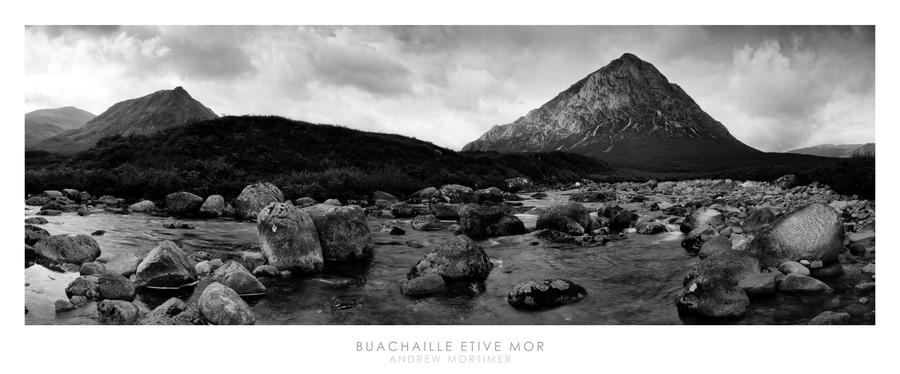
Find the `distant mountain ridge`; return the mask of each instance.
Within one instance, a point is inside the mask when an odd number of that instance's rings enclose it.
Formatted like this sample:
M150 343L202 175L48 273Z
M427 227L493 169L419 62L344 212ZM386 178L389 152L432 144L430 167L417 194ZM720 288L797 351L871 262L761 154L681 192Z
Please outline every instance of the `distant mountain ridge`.
M786 151L788 153L812 155L824 157L847 158L852 157L875 156L875 143L867 143L865 144L825 144Z
M619 58L577 82L538 108L509 124L495 126L476 140L466 145L462 151L487 151L510 152L535 151L562 151L578 153L618 163L664 167L707 168L763 153L735 139L724 126L706 113L681 87L671 82L651 64L627 52Z
M172 90L161 90L142 97L119 102L86 123L83 127L63 132L35 144L33 148L58 153L73 153L87 149L104 137L114 135L146 135L194 121L219 118L214 112L190 96L186 90L179 86Z
M94 114L72 106L65 106L65 107L35 110L24 115L25 127L25 148L27 149L39 142L67 130L73 130L82 127L89 121L96 117Z

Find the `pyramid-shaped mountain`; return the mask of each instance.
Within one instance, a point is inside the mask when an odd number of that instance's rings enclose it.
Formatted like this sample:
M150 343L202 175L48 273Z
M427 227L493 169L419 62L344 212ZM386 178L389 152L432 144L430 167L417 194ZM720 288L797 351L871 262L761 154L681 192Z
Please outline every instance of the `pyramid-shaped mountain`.
M192 97L181 86L171 90L163 90L138 98L123 101L115 104L80 128L63 132L37 143L33 148L60 153L72 153L84 150L92 146L103 137L115 135L145 135L152 134L164 129L185 124L193 121L219 118L214 112Z
M709 115L679 86L671 82L651 64L627 53L574 84L543 105L510 124L495 126L478 139L466 145L462 151L526 152L531 151L564 151L583 154L619 164L641 167L695 171L731 166L743 159L756 157L763 153L735 139L724 126Z

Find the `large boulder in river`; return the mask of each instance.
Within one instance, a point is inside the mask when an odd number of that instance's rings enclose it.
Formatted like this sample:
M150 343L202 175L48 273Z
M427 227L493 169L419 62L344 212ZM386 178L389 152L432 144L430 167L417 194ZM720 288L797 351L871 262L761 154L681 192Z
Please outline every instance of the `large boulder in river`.
M143 212L143 213L155 211L156 210L156 206L154 202L149 200L142 200L142 201L132 204L128 207L131 212Z
M766 266L775 267L786 261L815 260L821 260L826 263L836 260L843 247L844 235L843 223L840 214L834 208L822 203L815 203L781 217L757 235L749 245L748 252L752 253Z
M581 235L590 230L592 221L588 210L582 205L576 202L564 202L552 206L538 216L536 226L537 230L548 229L559 231L573 235Z
M507 302L512 306L516 308L529 309L540 309L549 308L572 303L579 301L587 295L587 291L583 287L565 279L557 278L552 279L538 280L530 280L517 285L507 294Z
M165 240L147 254L138 266L135 273L135 283L140 287L170 289L183 287L197 282L197 275L194 266L183 251L173 242Z
M408 279L434 274L439 275L446 281L464 281L469 280L482 281L487 278L493 266L483 248L465 235L457 235L443 242L432 252L428 254L415 265L407 275Z
M374 243L363 210L357 205L337 206L322 204L317 205L301 209L301 211L307 213L314 223L324 259L330 261L350 261L370 258L373 254Z
M65 290L67 297L82 296L89 299L102 300L110 299L119 300L133 300L136 293L135 287L129 279L121 275L105 271L97 274L86 275L82 275L69 283Z
M212 324L219 325L251 325L255 323L255 315L247 303L232 289L217 282L214 282L206 287L200 297L198 303L200 312L204 319Z
M680 226L680 230L684 233L688 233L698 228L707 227L717 228L724 225L724 218L719 211L711 208L701 207L691 213Z
M218 217L223 215L225 210L225 204L224 197L220 195L210 195L202 204L199 209L199 215L207 217Z
M638 215L631 211L626 209L624 209L615 215L612 219L609 224L609 228L611 232L621 232L628 228L632 227L633 223L638 219Z
M703 242L698 253L698 257L702 259L710 256L717 253L728 250L732 250L732 244L731 240L725 237L721 236L715 236Z
M53 235L42 239L35 244L34 249L38 257L53 263L71 263L79 265L84 262L89 262L94 260L100 256L101 251L99 245L93 237L87 235L61 234L59 235Z
M25 224L36 225L40 225L47 224L48 222L47 218L41 217L29 217L24 220Z
M791 293L831 293L832 289L830 286L823 282L809 276L797 274L789 274L782 279L779 285L779 291Z
M201 197L189 192L181 191L173 193L167 195L165 199L166 207L169 212L178 215L189 215L197 213L197 212L203 203L203 199Z
M212 277L215 281L220 283L230 288L240 295L258 295L266 293L266 287L242 265L238 262L233 260L229 260L222 266L218 268L213 272Z
M487 206L475 204L467 204L460 208L459 222L462 232L472 238L482 238L499 236L518 235L528 233L523 222L513 215L509 214L500 206Z
M50 236L49 232L41 227L35 226L31 224L26 224L24 229L25 231L25 244L29 245L33 245L42 239Z
M456 184L449 184L441 187L432 197L432 202L465 203L473 202L475 198L473 189L472 188Z
M746 313L750 304L749 298L743 289L734 281L719 277L708 277L702 276L693 279L685 285L677 297L676 304L679 312L714 319L726 319L737 318Z
M323 269L324 264L322 247L319 240L315 223L309 214L298 209L290 202L274 202L263 208L258 215L257 222L258 236L262 252L266 257L269 264L281 270L288 270L304 272L316 272Z
M43 206L48 204L51 202L51 198L43 196L33 196L26 199L25 204L31 206Z
M235 212L236 218L243 220L252 220L257 219L261 210L272 203L280 203L284 201L283 195L280 189L271 183L265 182L252 184L245 187L235 201Z

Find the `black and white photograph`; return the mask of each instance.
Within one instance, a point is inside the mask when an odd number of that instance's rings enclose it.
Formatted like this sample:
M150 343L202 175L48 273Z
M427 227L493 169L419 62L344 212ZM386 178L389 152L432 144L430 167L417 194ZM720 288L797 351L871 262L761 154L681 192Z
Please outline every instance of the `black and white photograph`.
M836 333L834 355L861 355L891 317L893 290L876 301L876 148L889 169L894 146L887 130L876 135L876 98L894 86L882 79L882 24L857 15L840 22L780 22L722 22L689 16L635 23L560 21L502 22L487 15L447 22L367 16L360 10L351 18L289 18L191 18L186 10L173 19L120 17L27 17L17 25L24 61L12 61L12 98L25 96L22 110L8 104L9 117L25 123L8 134L9 172L25 176L7 192L9 220L25 220L24 305L10 299L5 309L25 308L15 324L25 335L91 336L106 342L92 349L102 356L105 343L136 351L187 344L245 346L265 360L266 372L287 357L263 347L305 339L296 359L334 360L418 370L509 370L562 360L566 347L579 346L572 359L596 367L612 350L591 358L589 340L642 327L643 339L672 339L700 362L704 344L723 349L735 339L733 365L754 345L828 373L827 352L814 359L807 353ZM47 354L80 348L53 338ZM208 370L231 372L221 351ZM637 367L609 366L607 372L629 372ZM623 340L622 349L636 350L634 340ZM890 200L890 183L879 194ZM741 336L757 333L755 344ZM670 351L656 361L674 360Z

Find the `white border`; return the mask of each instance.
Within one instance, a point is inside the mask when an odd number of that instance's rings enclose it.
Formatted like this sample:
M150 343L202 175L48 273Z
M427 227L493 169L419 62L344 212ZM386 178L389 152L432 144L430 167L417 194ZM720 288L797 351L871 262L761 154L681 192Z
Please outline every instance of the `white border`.
M512 370L550 372L563 368L589 372L817 372L885 372L896 366L889 340L897 331L896 238L881 236L879 291L877 327L811 327L797 326L707 327L663 326L397 326L303 326L235 328L24 327L20 297L22 279L17 255L6 254L1 285L7 298L2 309L3 333L1 352L8 372L90 372L121 371L139 373L216 371L231 372L306 372L316 370L339 372L383 370L444 372ZM7 252L18 246L23 190L22 108L13 103L23 103L23 24L876 24L877 84L876 128L879 160L878 182L882 212L879 228L888 230L900 222L890 214L898 210L891 190L899 182L891 167L897 158L896 92L898 59L897 11L882 1L833 1L797 2L760 0L747 2L646 0L637 2L557 1L362 1L216 1L158 0L149 2L45 0L21 4L4 3L2 44L6 49L2 67L3 170L8 176L2 187L2 232ZM356 340L465 340L475 338L486 340L532 339L545 341L546 353L517 355L509 365L417 366L385 365L383 356L354 353Z

